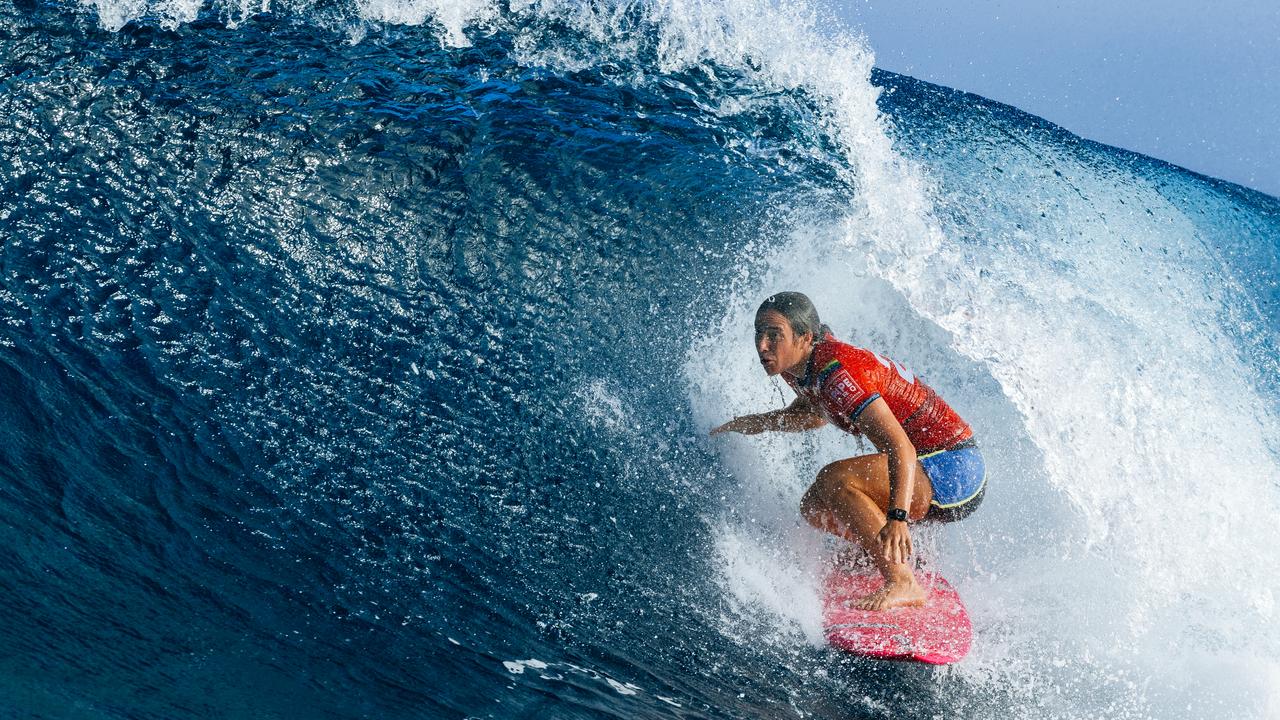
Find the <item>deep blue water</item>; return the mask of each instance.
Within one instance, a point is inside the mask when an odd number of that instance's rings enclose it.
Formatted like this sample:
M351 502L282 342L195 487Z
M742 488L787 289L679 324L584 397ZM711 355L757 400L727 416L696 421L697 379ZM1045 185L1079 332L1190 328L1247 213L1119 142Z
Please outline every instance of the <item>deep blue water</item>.
M1226 473L1256 478L1228 500L1264 510L1274 505L1279 200L1081 139L1008 107L885 72L837 79L877 102L884 126L843 127L824 88L785 82L786 56L748 50L677 63L665 55L663 19L623 6L604 40L578 15L507 8L448 45L438 25L350 24L351 8L325 6L231 22L213 10L177 25L150 17L107 31L91 9L23 0L0 8L0 481L0 716L43 718L812 717L1169 717L1220 702L1209 685L1165 692L1166 666L1126 656L1120 646L1180 637L1169 656L1194 668L1222 659L1204 588L1168 589L1150 572L1118 600L1140 609L1075 641L1069 612L1044 598L1089 590L1089 576L1162 562L1163 540L1124 554L1094 540L1175 532L1183 506L1156 500L1150 526L1117 520L1114 488L1135 488L1156 465L1179 497L1219 498L1199 469L1179 477L1181 438L1203 429L1147 395L1147 381L1235 387L1224 409L1243 441ZM785 574L740 563L804 551L791 508L816 459L771 444L760 462L795 467L770 500L750 471L755 446L710 443L707 419L742 411L708 387L753 388L743 318L768 286L809 277L842 333L894 351L960 398L1005 476L986 512L940 540L939 561L968 598L979 635L971 665L942 671L855 661L813 643L808 615L773 606L751 578L786 587ZM1126 456L1115 476L1068 483L1063 471L1116 433L1060 438L1037 421L1040 411L1081 387L1099 392L1081 410L1124 425ZM1258 669L1237 682L1250 717L1274 712L1277 636L1268 630L1227 660ZM1267 616L1274 577L1234 593L1228 621L1256 628ZM930 253L906 246L875 206L917 192L902 227L937 231ZM848 138L888 138L920 186L875 175L886 160ZM1101 359L1122 382L1101 384L1083 360L1067 388L1054 361L1077 353ZM1096 695L1045 700L1063 672ZM1261 547L1276 534L1265 527L1230 541ZM576 56L560 64L530 55L530 46ZM808 256L839 279L824 283L805 270ZM755 403L776 407L778 394L761 384ZM1212 546L1186 572L1216 561Z

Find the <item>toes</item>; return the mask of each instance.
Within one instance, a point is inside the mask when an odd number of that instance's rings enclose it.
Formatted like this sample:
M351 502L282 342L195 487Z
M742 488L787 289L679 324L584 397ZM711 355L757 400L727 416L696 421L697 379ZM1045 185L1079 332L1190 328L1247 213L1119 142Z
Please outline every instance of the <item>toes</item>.
M869 611L875 611L883 609L886 604L886 595L883 591L879 591L863 598L856 602L855 605L858 609Z

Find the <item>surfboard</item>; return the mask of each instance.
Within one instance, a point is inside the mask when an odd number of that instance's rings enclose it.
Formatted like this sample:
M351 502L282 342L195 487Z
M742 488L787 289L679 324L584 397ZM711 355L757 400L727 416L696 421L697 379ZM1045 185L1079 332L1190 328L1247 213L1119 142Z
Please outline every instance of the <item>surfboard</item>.
M917 580L926 588L928 595L924 606L899 608L882 611L860 610L853 606L855 601L879 589L884 582L878 573L869 574L865 571L836 568L831 570L824 581L822 594L824 631L830 646L864 657L893 660L906 660L932 664L956 663L968 653L972 638L972 626L967 613L957 593L945 579L936 573L917 573Z

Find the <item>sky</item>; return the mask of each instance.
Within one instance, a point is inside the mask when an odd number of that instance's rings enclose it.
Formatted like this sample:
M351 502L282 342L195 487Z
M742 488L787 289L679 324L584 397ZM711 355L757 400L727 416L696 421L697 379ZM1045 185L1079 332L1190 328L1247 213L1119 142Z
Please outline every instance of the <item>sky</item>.
M829 0L832 11L849 27L863 32L875 53L877 67L995 99L1044 118L1084 137L1144 154L1280 197L1280 0L1109 0Z

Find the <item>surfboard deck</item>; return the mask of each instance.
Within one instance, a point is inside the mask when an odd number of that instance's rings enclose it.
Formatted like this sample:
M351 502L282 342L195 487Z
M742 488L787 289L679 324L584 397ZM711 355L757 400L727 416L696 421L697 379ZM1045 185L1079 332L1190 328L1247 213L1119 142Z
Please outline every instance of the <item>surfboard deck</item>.
M857 655L871 658L914 661L931 664L947 664L957 662L968 653L972 638L972 626L967 613L957 593L946 580L936 573L917 573L917 579L928 591L925 606L876 611L859 610L853 607L853 602L879 589L884 584L879 574L864 571L836 568L829 572L823 584L823 609L824 631L829 645Z

